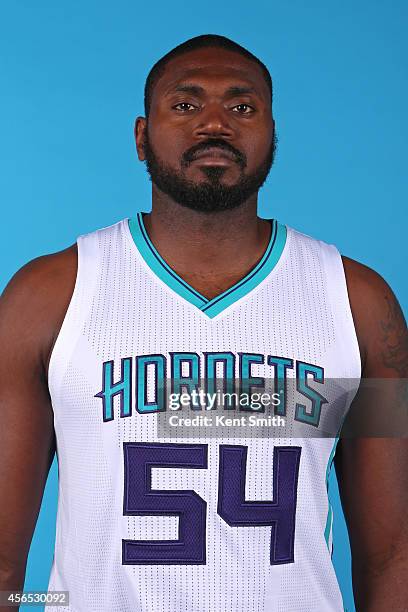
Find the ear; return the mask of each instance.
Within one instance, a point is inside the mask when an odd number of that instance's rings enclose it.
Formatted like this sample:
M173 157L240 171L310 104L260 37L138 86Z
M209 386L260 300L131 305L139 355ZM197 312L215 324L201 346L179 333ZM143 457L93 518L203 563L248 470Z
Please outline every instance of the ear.
M145 161L144 146L146 134L147 124L146 118L142 117L137 117L134 128L134 133L136 145L137 154L140 161Z

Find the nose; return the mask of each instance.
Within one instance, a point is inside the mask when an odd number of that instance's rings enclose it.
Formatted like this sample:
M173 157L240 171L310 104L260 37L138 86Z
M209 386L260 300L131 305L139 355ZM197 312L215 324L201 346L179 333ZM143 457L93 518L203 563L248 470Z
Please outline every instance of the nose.
M200 139L202 138L215 137L229 139L233 138L234 134L234 130L231 125L228 115L228 111L219 104L215 103L206 105L199 114L197 124L194 130L194 136Z

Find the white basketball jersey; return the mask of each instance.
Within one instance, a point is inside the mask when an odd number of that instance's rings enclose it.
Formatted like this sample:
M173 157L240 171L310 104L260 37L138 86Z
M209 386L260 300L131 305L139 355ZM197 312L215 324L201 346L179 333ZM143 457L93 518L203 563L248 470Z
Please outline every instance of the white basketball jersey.
M48 589L69 591L69 606L48 608L55 611L92 612L335 612L343 610L342 598L332 563L332 511L328 500L327 481L340 429L356 389L340 393L336 384L329 385L332 398L323 400L317 391L323 380L360 379L360 357L340 254L336 248L271 220L271 237L263 258L241 281L213 299L207 299L176 274L161 257L146 233L142 212L135 217L78 237L78 270L74 292L49 362L49 385L54 415L59 475L59 492L55 551ZM190 390L203 378L210 389L215 377L250 381L255 388L263 379L280 379L296 379L301 401L291 402L288 391L281 414L292 419L284 434L275 428L273 436L228 433L221 420L208 437L189 428L188 417L219 417L221 410L188 405L173 411L164 403L162 390L171 379L171 390ZM247 408L236 405L223 412L237 419L252 416ZM172 424L160 434L159 419L171 415ZM316 435L333 430L334 435Z

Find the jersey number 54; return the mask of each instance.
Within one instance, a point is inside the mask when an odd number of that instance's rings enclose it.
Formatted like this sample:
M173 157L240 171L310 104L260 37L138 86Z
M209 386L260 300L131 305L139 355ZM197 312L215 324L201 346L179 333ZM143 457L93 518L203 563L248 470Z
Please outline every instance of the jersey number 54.
M206 564L206 538L207 502L193 490L173 490L151 489L152 468L207 469L208 444L182 444L125 442L123 446L124 456L124 491L123 514L134 516L179 516L179 531L177 540L122 540L122 564ZM221 445L219 447L219 469L217 514L231 527L250 526L271 526L270 565L293 563L297 489L301 447L293 446L275 446L273 453L273 501L247 501L245 495L247 445Z

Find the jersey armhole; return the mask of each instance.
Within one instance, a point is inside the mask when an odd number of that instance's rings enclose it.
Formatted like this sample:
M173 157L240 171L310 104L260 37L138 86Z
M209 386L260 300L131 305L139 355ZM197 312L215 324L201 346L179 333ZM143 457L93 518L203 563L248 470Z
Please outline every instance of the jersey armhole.
M336 328L338 339L342 346L345 359L347 360L349 375L350 378L360 379L362 371L362 360L353 316L350 301L343 261L339 252L335 245L322 243L321 245L328 292L332 310L336 323Z
M52 405L58 396L60 387L71 357L83 328L84 323L91 307L99 268L99 246L96 232L79 236L76 241L77 245L77 269L74 287L67 309L52 349L49 360L48 373L48 386Z

